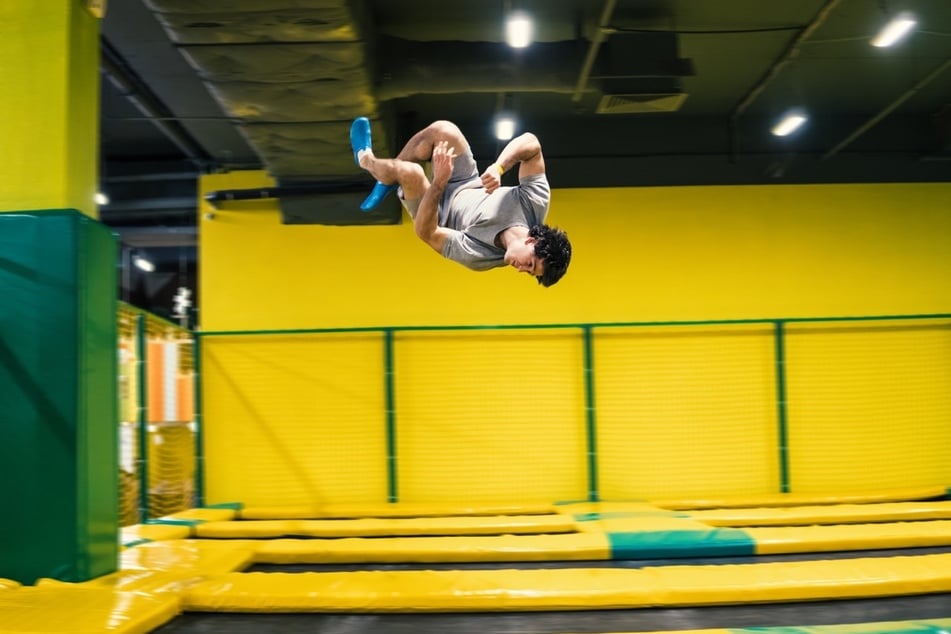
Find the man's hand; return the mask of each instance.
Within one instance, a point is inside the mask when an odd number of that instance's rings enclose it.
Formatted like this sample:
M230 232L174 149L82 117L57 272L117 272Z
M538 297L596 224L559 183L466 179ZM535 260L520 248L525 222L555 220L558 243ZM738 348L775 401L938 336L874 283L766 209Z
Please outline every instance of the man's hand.
M491 193L500 187L501 183L501 173L499 163L493 163L485 170L481 176L481 182L487 193Z
M455 157L454 148L449 146L448 141L440 141L434 147L431 160L432 164L433 179L433 183L445 186L448 182L453 170L453 162Z

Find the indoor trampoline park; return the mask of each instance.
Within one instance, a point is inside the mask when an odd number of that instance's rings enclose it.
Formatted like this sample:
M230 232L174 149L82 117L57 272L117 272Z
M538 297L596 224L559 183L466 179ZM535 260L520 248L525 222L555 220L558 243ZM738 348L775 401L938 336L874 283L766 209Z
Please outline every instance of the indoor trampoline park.
M951 186L944 149L926 156L910 132L939 121L951 87L951 4L921 0L724 1L717 16L706 2L656 1L193 0L0 2L0 57L15 96L0 105L12 151L0 156L0 407L3 508L0 536L0 634L655 634L948 634L951 629ZM680 52L660 66L680 73L690 96L676 113L604 112L605 78L651 79L651 90L671 89L650 61L673 35ZM751 145L791 78L815 79L835 106L811 114L815 136ZM880 16L916 10L913 53L866 52ZM900 69L870 86L861 106L837 100L844 66L858 61ZM511 139L485 139L471 112L487 120L504 105L527 119ZM501 19L517 9L536 17L535 42L511 54ZM736 155L711 149L714 121L743 123ZM173 190L172 160L189 162L190 194ZM174 98L198 99L193 81L218 110ZM112 202L93 203L91 193L112 185ZM252 156L226 149L236 131ZM863 121L870 122L841 148L834 144ZM186 208L193 228L168 226ZM602 56L620 51L627 67L615 68Z

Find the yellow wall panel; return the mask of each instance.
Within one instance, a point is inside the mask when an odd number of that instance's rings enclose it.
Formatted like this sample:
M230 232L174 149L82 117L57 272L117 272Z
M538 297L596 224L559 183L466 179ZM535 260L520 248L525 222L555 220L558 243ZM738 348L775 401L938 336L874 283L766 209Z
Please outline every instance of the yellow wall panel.
M547 324L951 313L950 183L912 184L585 189L559 190L555 184L550 221L568 231L575 258L565 279L549 290L510 270L475 273L443 259L416 238L409 223L392 226L283 225L275 201L228 203L215 210L202 201L201 240L202 330L207 331L510 324ZM582 330L541 333L516 332L396 332L394 347L395 488L403 501L506 500L584 498L588 495ZM768 324L671 332L646 329L596 330L594 363L598 474L602 499L774 493L782 482L772 331ZM388 493L382 345L320 347L320 363L275 361L297 346L285 343L269 362L248 365L261 343L251 338L229 338L228 351L211 348L204 370L205 422L209 437L208 482L215 501L381 501ZM934 456L947 451L948 433L936 422L947 417L947 376L942 365L905 374L923 391L918 401L907 386L900 406L873 393L896 389L884 380L862 377L869 399L850 391L851 413L838 412L826 391L850 372L864 373L868 362L827 361L822 343L802 348L792 338L790 390L790 414L792 490L830 490L840 487L900 486L951 479ZM201 192L273 185L262 172L203 176ZM893 438L896 453L885 452L884 442L860 449L861 460L849 458L859 426L869 438ZM923 451L893 427L895 420L935 448ZM903 368L910 354L899 345L893 354ZM218 336L202 338L217 347Z
M282 225L276 202L227 203L215 211L204 201L201 209L214 215L201 221L202 328L208 330L467 324L559 323L932 313L951 312L951 216L948 212L951 183L915 184L582 189L554 190L550 222L567 230L574 247L573 262L563 281L543 289L527 276L508 269L477 273L445 260L417 239L409 223L392 226L358 226ZM271 185L262 173L243 172L202 177L202 192Z
M791 484L796 492L866 490L897 486L948 485L951 481L951 365L951 328L946 321L942 323L884 322L880 324L789 325L787 340L788 407Z
M582 365L582 340L578 330L522 331L419 333L400 333L396 340L396 406L398 413L397 436L400 500L405 501L508 501L576 499L587 497L586 446Z
M203 401L205 440L207 502L214 503L237 501L250 505L319 505L342 500L357 502L378 502L386 500L386 431L382 376L383 350L381 335L338 335L319 339L306 336L205 338L202 345Z
M599 480L602 499L636 499L698 495L714 491L724 494L753 494L779 491L778 431L772 329L767 325L716 327L645 328L599 331L595 341L595 369Z

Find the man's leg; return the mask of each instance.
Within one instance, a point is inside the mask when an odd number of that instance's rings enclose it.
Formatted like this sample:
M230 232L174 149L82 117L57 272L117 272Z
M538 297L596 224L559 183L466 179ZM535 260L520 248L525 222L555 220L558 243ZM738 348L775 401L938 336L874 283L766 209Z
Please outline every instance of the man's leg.
M369 121L365 118L360 118L354 121L351 130L351 144L358 164L369 171L378 181L371 193L361 206L365 212L378 205L389 193L395 190L397 184L403 187L403 198L409 201L418 200L426 190L421 187L414 187L420 174L427 187L428 183L422 171L415 173L406 165L399 165L391 159L377 159L373 153L370 138ZM441 141L446 141L454 148L456 156L464 156L471 157L467 140L457 126L450 121L440 120L429 125L415 134L404 146L395 160L411 164L418 164L431 160L434 145ZM474 167L474 161L464 159L460 177L470 178L469 162ZM401 179L413 182L407 187ZM457 176L455 169L453 177Z

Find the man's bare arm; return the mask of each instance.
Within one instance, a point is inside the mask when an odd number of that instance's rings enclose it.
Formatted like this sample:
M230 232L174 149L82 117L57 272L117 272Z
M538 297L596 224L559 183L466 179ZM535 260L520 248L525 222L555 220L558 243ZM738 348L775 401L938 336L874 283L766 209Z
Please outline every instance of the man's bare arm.
M515 164L519 164L519 178L532 175L545 173L545 166L540 143L537 137L529 131L511 140L503 149L494 163L487 168L481 177L483 185L489 193L500 187L502 173L512 168Z
M448 232L443 228L438 226L438 204L442 197L452 171L453 161L455 157L454 150L446 141L435 144L433 151L432 160L433 178L431 183L421 198L414 222L414 228L417 236L441 254Z

